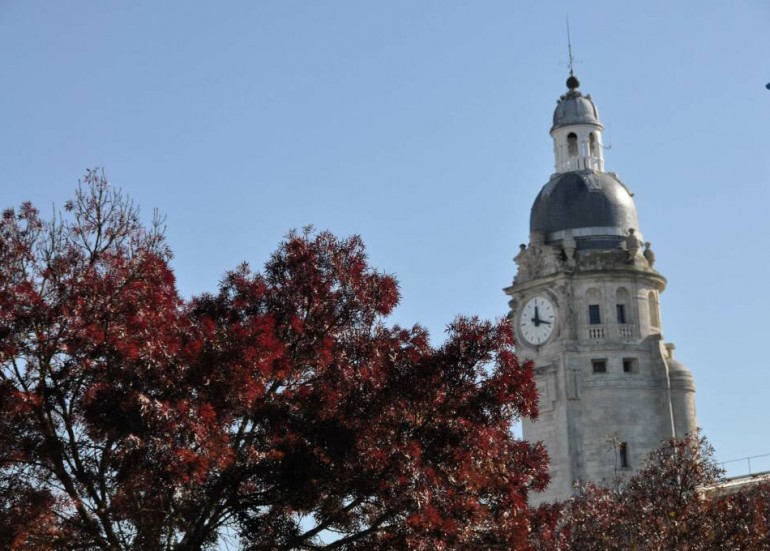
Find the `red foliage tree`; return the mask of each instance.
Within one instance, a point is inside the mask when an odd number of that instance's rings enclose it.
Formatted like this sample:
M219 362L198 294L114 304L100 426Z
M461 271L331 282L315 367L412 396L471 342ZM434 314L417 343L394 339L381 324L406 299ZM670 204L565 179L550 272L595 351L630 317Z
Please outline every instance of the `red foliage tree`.
M713 450L701 436L694 435L679 439L671 439L651 454L644 468L625 482L619 480L614 487L586 484L575 497L561 504L542 508L536 518L539 522L535 548L539 549L590 550L678 550L703 551L720 549L743 550L770 549L770 486L763 484L752 485L730 495L719 489L721 470L713 459Z
M458 317L449 327L445 344L433 348L424 329L389 327L383 322L399 300L396 280L369 267L360 238L340 240L327 233L291 233L259 274L244 266L226 275L218 292L183 301L178 295L161 231L141 226L137 210L98 173L90 171L63 218L45 222L29 204L3 213L0 230L0 545L11 549L201 549L214 547L223 534L237 533L243 549L390 548L525 547L529 528L528 493L547 484L546 457L541 447L514 439L509 429L519 417L536 415L536 394L530 366L516 361L510 325Z

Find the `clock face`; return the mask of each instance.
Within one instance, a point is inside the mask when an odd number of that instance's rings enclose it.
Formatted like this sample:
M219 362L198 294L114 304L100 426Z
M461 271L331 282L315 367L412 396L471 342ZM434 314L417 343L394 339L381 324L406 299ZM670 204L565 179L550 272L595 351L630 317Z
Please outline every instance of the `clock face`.
M541 296L536 296L528 301L522 309L519 319L519 330L524 339L529 343L535 345L539 345L545 342L549 338L553 331L556 321L556 312L552 303L547 299Z

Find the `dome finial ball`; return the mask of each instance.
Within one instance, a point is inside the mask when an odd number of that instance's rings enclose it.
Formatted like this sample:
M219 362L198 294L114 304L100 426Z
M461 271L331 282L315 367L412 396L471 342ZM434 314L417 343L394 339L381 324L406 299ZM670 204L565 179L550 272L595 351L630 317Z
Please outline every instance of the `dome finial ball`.
M570 90L574 90L578 88L580 84L578 79L574 75L570 75L566 82L566 84L569 89Z

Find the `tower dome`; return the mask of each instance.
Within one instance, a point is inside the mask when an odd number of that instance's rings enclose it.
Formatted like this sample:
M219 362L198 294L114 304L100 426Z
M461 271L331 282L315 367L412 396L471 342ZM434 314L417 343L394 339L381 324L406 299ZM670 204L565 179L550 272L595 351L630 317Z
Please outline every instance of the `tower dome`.
M612 173L584 170L555 174L539 193L532 206L530 220L530 232L541 232L547 242L562 240L565 230L570 230L572 235L577 239L579 248L616 247L618 242L626 237L630 228L638 230L639 226L636 208L632 195L626 186Z
M616 249L629 234L630 228L638 232L639 224L632 194L614 173L604 171L602 135L603 127L599 119L598 111L590 95L583 95L578 89L580 82L571 73L567 81L568 92L559 98L553 117L553 125L550 131L553 140L556 172L541 190L532 207L530 219L530 233L542 235L543 240L548 243L560 242L569 232L569 239L576 239L576 249Z
M603 128L599 120L598 111L590 96L583 96L579 91L571 91L560 98L553 115L553 129L575 124L590 124Z
M558 172L568 172L576 170L588 169L600 171L604 171L602 136L603 126L599 119L598 111L590 95L585 96L578 90L579 80L571 74L567 81L569 91L560 97L553 115L553 124L550 133L554 141L555 167Z
M570 76L567 81L569 91L560 97L553 115L553 123L552 130L565 126L580 124L589 124L604 129L599 119L598 111L590 95L585 96L578 90L579 82L576 77Z

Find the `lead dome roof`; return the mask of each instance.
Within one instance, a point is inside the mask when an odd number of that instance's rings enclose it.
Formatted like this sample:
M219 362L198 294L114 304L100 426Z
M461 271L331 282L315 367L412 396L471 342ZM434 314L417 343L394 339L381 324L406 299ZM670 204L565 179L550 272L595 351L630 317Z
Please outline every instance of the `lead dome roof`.
M565 126L577 124L589 124L603 128L599 118L598 111L590 95L585 96L578 90L579 82L577 78L571 75L567 82L569 91L560 97L553 115L553 123L552 130Z
M547 238L549 234L562 231L590 228L597 230L606 229L606 235L619 235L613 229L620 230L623 234L630 228L639 229L636 207L631 193L614 173L598 172L589 170L553 174L549 181L541 190L532 206L530 220L530 232L543 232Z

